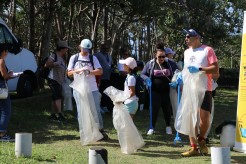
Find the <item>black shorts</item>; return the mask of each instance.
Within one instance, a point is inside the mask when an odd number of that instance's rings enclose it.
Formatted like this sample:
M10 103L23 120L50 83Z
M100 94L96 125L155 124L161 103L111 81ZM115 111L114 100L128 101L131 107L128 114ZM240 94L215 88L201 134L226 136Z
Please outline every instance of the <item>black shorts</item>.
M48 79L48 84L52 92L52 100L57 100L62 99L63 95L62 97L62 86L56 81L52 79Z
M204 97L204 99L202 103L201 108L206 111L209 111L211 114L212 104L212 92L210 91L206 91Z

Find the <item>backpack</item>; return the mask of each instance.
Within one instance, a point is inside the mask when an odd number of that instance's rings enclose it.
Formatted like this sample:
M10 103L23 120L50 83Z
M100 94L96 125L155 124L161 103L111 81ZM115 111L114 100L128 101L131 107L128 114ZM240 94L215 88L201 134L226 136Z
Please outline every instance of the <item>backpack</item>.
M48 79L48 76L52 68L46 67L45 68L45 63L46 63L49 57L50 56L48 56L44 58L41 62L40 66L38 70L39 70L39 77L43 78L44 79ZM57 60L57 55L58 54L54 53L55 54L55 58L54 62L58 61Z
M134 76L136 80L135 89L135 93L136 95L139 99L139 104L142 104L144 100L146 88L144 82L144 80L139 76L141 75L133 74L133 76Z
M89 58L91 65L92 63L93 70L95 70L93 58L93 55L89 54ZM100 82L100 78L102 77L97 75L95 76L97 85L99 86ZM77 54L76 54L73 65L75 66L76 62L77 62L79 57L79 53Z
M92 63L93 70L95 70L93 58L93 55L89 54L89 58L91 65ZM76 62L77 62L79 57L79 53L77 54L76 54L73 65L75 66Z

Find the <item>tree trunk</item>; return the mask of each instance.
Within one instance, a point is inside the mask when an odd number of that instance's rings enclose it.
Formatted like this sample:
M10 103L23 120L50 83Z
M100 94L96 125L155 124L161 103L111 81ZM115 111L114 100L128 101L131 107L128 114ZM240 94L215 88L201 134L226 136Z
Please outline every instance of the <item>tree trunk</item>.
M35 1L33 0L29 0L29 35L28 46L29 50L33 52L34 54L35 50Z
M151 47L151 37L150 30L150 26L151 20L148 24L147 22L147 51L145 56L144 59L146 61L150 59Z
M54 15L55 9L54 2L53 0L49 0L49 3L47 5L48 9L45 15L44 21L43 23L44 27L43 28L41 44L39 56L39 61L41 61L41 59L49 54L49 47L51 39L52 24L54 19Z
M42 59L47 56L49 55L49 50L51 38L52 25L54 20L55 6L55 2L53 0L49 0L49 3L47 3L47 7L48 9L45 13L44 19L43 22L43 27L41 43L40 48L40 52L38 56L38 62L40 66L40 64ZM44 80L40 78L38 80L40 89L41 88L44 88Z
M106 6L103 11L104 17L104 21L103 23L104 27L103 36L103 40L105 43L108 39L108 11L107 6Z
M91 31L92 29L91 35L91 39L93 42L93 54L94 52L97 48L97 35L98 27L97 29L98 25L98 21L100 10L100 9L97 4L98 3L94 3L93 8L92 17L91 24L92 22L91 27L92 27Z
M11 29L13 33L15 33L16 21L16 1L14 0L11 2L11 9L10 7L11 12L10 14L11 20L10 18L11 22Z

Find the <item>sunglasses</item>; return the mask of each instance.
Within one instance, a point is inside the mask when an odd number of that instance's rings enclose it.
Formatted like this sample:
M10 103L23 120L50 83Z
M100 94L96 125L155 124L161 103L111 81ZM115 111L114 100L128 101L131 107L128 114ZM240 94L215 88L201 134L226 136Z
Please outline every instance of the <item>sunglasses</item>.
M164 56L158 56L159 59L164 58L166 57Z
M192 37L196 37L197 36L193 36L187 35L186 38L189 39Z

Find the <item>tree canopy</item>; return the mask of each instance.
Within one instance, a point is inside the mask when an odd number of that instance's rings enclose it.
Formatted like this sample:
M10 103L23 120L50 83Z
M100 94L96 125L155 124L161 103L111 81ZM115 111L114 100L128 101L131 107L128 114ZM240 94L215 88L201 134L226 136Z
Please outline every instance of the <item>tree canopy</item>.
M72 54L78 51L77 47L82 39L87 38L93 40L93 49L95 53L102 42L109 42L111 46L111 53L114 59L119 58L119 49L122 47L128 47L136 58L145 61L151 58L153 55L155 44L160 41L164 42L167 47L170 47L176 51L178 56L182 56L183 52L186 47L184 43L184 37L181 31L185 28L193 28L203 36L203 43L213 46L220 61L220 66L238 68L241 49L241 38L243 15L243 11L246 10L246 2L240 2L236 0L177 0L173 1L169 0L103 0L98 1L94 0L13 0L8 1L1 0L0 7L2 12L0 16L5 20L15 35L23 40L24 45L28 47L36 56L38 61L52 51L57 40L67 40L73 49L69 51Z

